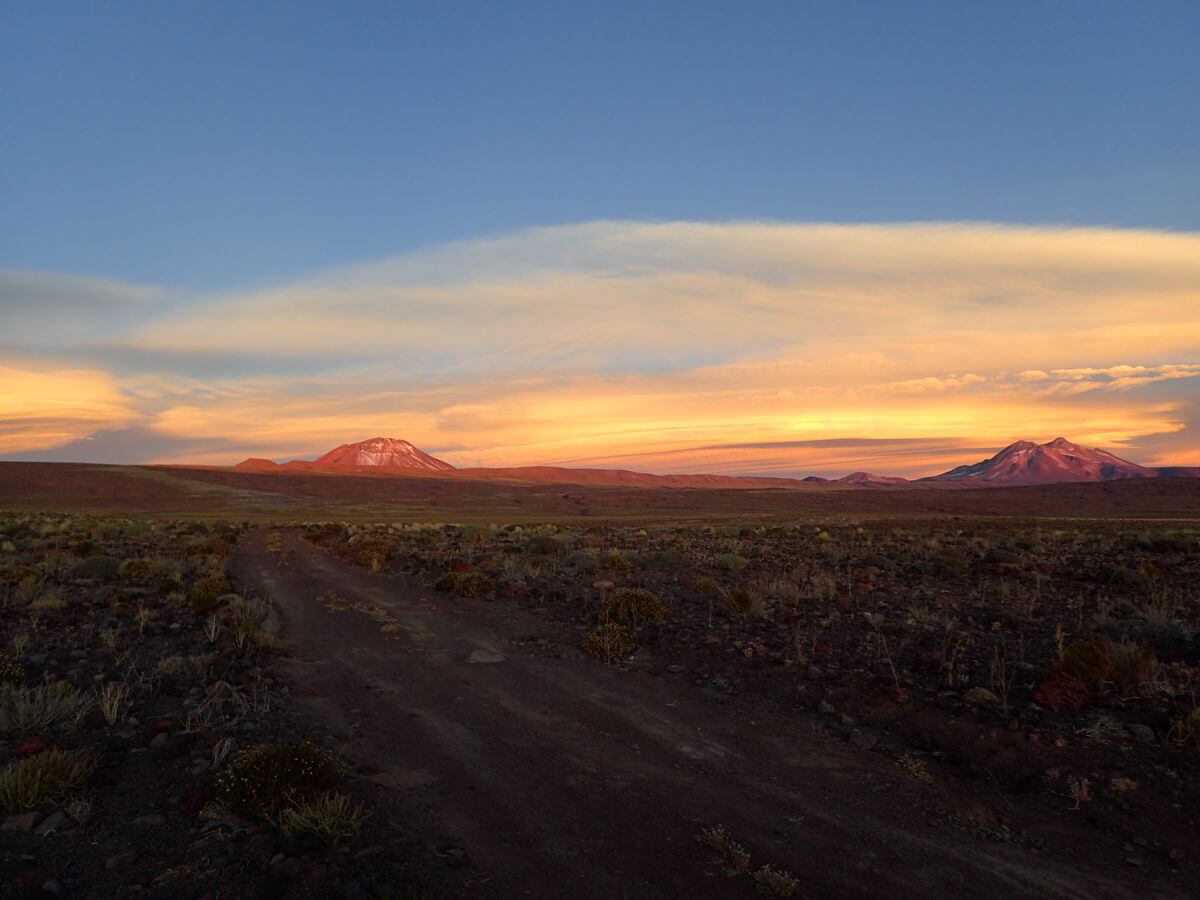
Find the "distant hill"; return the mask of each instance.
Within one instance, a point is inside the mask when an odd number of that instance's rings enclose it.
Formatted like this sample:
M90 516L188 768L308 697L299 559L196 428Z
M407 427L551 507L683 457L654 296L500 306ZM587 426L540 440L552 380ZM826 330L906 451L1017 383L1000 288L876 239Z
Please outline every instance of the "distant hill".
M1017 441L990 458L974 464L960 466L923 481L956 483L968 486L1019 486L1082 482L1096 482L1163 477L1198 477L1200 470L1181 467L1158 469L1142 466L1098 449L1081 447L1062 437L1041 445L1027 441Z

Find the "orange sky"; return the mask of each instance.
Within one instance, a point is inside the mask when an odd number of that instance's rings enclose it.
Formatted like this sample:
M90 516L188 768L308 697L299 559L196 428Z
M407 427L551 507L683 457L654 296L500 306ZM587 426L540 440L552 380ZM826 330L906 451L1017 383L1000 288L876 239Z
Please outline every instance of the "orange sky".
M1149 464L1200 464L1200 235L1119 230L1022 228L960 223L868 226L601 222L541 229L440 247L264 288L197 297L163 288L47 273L0 272L0 456L230 464L250 455L280 458L314 455L339 443L379 435L403 437L458 465L618 465L653 471L840 474L860 467L886 474L922 475L940 471L1019 438L1045 440L1060 435Z

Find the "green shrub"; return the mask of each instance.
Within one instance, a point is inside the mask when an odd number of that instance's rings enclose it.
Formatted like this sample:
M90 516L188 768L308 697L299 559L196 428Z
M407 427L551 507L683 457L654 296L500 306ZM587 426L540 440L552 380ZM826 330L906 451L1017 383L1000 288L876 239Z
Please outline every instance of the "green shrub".
M51 804L60 804L81 790L86 784L96 767L95 758L86 752L69 752L52 749L13 763L0 776L0 807L9 812L19 812Z
M341 778L341 769L333 757L307 742L255 746L238 754L217 781L216 792L218 801L231 811L250 818L273 823L279 822L284 810L319 796L337 786Z
M0 685L18 685L24 679L24 667L20 662L5 654L0 653Z
M0 732L23 735L72 731L78 727L79 723L91 708L93 702L64 681L57 681L26 689L11 685L0 686Z
M583 647L584 652L592 656L611 662L627 657L632 651L633 647L632 637L626 628L616 623L606 623L598 626L594 629L584 638Z
M79 580L105 582L114 580L119 577L121 565L120 561L110 556L94 556L83 560L75 565L71 570L71 578Z
M563 542L547 535L539 535L530 538L525 545L525 552L531 555L550 556L562 555L567 549Z
M743 569L747 566L748 562L745 557L735 553L726 553L717 557L717 561L720 566L730 571L739 571Z
M617 588L607 599L604 609L606 617L620 621L628 621L635 624L642 622L658 622L667 618L668 613L666 608L655 594L647 590L628 588Z

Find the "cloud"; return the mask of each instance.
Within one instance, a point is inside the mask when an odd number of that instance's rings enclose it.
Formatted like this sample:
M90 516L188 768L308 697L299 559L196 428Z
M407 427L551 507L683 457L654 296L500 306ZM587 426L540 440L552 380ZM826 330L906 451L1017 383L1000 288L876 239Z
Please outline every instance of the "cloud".
M21 272L0 279L0 298L21 322L10 341L28 359L105 376L110 400L68 427L29 426L16 445L27 448L87 429L145 428L160 437L163 459L230 463L235 452L279 457L311 454L346 440L380 434L403 436L460 464L595 463L774 471L802 465L874 464L922 475L952 453L1059 434L1116 449L1143 447L1160 457L1200 456L1191 396L1200 375L1200 235L1102 229L1050 229L963 223L858 226L773 223L593 222L442 246L317 274L278 286L198 297L160 289ZM831 456L785 444L862 438L919 441L899 456L861 443ZM45 295L65 323L60 327L27 298Z
M0 452L7 454L24 450L53 447L85 437L102 427L121 426L135 419L137 414L113 377L106 372L73 369L41 370L0 365Z

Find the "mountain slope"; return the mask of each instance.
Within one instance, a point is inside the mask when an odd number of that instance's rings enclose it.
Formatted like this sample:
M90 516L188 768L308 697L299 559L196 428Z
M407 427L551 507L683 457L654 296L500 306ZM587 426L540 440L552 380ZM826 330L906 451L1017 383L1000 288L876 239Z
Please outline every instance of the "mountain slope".
M344 444L319 457L314 463L319 466L342 466L349 467L372 466L391 467L429 471L452 471L455 467L422 451L406 440L378 437L354 443Z
M1061 436L1043 445L1023 440L1011 444L992 457L978 463L960 466L926 480L976 485L1021 486L1073 482L1093 482L1158 477L1158 471L1122 459L1102 450L1079 447Z

